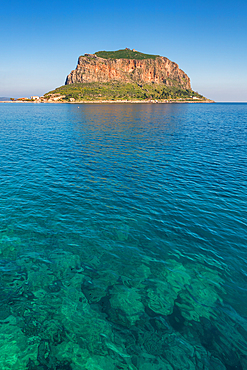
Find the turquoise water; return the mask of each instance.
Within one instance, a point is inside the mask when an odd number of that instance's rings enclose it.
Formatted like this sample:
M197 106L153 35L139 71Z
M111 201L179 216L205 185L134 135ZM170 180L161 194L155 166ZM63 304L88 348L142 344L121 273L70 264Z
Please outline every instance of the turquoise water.
M53 104L0 104L0 111L0 216L1 224L0 249L0 369L105 370L195 370L247 369L247 255L246 250L247 190L247 104L87 105Z

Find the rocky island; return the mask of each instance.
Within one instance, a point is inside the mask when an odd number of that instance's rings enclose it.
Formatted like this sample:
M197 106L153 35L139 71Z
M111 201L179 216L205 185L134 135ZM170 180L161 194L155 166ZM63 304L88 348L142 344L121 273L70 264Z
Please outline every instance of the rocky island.
M115 51L100 51L93 54L85 54L79 57L76 69L71 71L65 80L65 85L47 93L41 99L41 101L54 102L213 102L192 90L190 80L187 74L174 62L163 56L146 54L126 48L126 49Z

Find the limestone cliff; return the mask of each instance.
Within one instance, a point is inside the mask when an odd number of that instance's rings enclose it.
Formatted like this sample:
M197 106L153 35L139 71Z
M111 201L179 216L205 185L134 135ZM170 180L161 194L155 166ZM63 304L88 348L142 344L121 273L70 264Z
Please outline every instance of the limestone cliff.
M167 86L174 86L191 90L190 80L186 73L180 69L177 64L171 61L167 57L157 56L147 59L108 58L104 58L100 57L95 54L87 54L79 57L77 67L67 76L65 84L66 85L77 83L106 82L117 81L125 83L148 83L163 84ZM142 54L137 52L135 54Z

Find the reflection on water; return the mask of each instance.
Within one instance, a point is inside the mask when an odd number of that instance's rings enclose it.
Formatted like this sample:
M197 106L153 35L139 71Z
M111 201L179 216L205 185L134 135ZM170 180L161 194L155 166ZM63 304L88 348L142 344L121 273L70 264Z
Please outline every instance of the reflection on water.
M246 275L246 173L245 169L247 104L191 105L187 104L65 105L58 104L48 105L15 104L1 105L0 142L1 167L0 172L1 187L0 282L1 286L0 315L0 369L58 369L113 370L247 369Z

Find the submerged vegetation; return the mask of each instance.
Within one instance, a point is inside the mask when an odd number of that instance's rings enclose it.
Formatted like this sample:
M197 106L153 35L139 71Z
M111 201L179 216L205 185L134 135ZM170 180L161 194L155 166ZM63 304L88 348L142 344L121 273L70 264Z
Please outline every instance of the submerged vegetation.
M44 95L46 99L52 98L54 96L59 97L61 94L61 101L116 101L127 100L144 101L155 100L159 101L170 100L184 100L188 101L199 100L207 100L203 96L192 90L186 90L182 89L178 86L171 86L152 84L124 83L113 81L114 82L102 83L98 82L94 83L76 83L62 86Z

